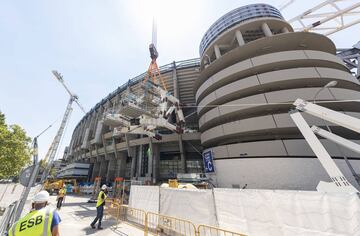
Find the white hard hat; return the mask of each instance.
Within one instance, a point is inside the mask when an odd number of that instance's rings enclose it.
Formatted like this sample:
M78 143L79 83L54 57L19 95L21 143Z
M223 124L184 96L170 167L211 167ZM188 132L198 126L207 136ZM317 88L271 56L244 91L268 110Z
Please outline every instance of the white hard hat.
M107 189L107 187L104 183L104 185L102 185L101 189L103 190Z
M33 201L34 202L36 203L47 202L49 201L49 193L47 191L43 190L44 191L41 191L34 196Z

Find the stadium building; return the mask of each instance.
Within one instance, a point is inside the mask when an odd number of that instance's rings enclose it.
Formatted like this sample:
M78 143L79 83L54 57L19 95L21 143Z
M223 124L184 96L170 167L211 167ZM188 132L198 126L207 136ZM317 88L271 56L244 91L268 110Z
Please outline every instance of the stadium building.
M170 63L160 68L168 90L184 104L183 110L185 114L187 127L195 131L190 133L178 134L162 129L163 139L159 141L141 135L114 136L112 131L114 127L103 120L105 112L117 110L127 90L135 94L141 94L140 83L144 78L145 73L134 78L111 93L92 108L80 121L73 132L66 159L69 162L82 162L91 163L89 180L93 180L96 176L101 176L103 181L112 182L116 176L156 183L175 177L177 173L199 173L204 172L202 153L211 153L215 172L209 174L210 181L218 187L314 190L320 180L330 181L329 177L291 119L288 113L297 98L312 101L322 102L321 105L360 118L360 106L352 100L360 98L360 84L337 56L334 43L326 36L307 32L294 32L292 27L284 19L277 9L267 4L254 4L238 8L224 15L211 26L202 38L200 45L200 58ZM337 146L323 139L324 145L346 177L353 185L357 186L354 177L344 159L345 155L356 172L360 174L360 155ZM359 143L360 137L353 132L317 118L303 114L309 124L322 127L329 126L333 132ZM337 81L336 87L323 89L325 85L332 81ZM148 150L152 150L152 156L147 155Z

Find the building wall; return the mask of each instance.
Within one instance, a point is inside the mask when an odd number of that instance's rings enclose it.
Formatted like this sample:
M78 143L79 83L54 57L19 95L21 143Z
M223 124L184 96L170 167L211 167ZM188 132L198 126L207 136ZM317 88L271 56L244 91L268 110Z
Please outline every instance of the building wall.
M213 150L216 175L210 176L221 187L238 187L257 188L314 190L320 180L330 181L328 176L293 122L288 113L293 107L292 103L298 98L313 101L318 91L330 81L337 81L337 87L322 90L316 97L317 102L325 101L320 105L360 118L360 108L356 102L346 101L360 98L360 85L340 59L335 56L335 47L331 40L322 35L305 32L294 32L290 25L279 16L266 16L242 21L213 37L211 42L207 42L207 47L201 47L201 72L195 84L197 108L201 138L201 143L204 148ZM341 149L327 141L323 141L331 156L335 158L348 179L357 187L354 178L343 159L344 155L352 159L352 163L359 173L360 154ZM329 126L333 132L358 142L360 138L358 134L304 113L304 117L310 125ZM226 15L218 21L226 21ZM253 32L253 38L248 32Z
M145 73L130 80L129 84L124 84L97 104L87 113L74 129L67 157L67 162L87 162L93 165L89 178L91 180L98 176L102 177L103 181L112 182L117 177L134 178L151 181L151 177L155 181L172 177L178 172L187 172L187 170L197 172L202 172L202 166L201 151L200 140L200 134L197 132L180 135L176 134L165 135L161 141L153 140L147 137L141 137L140 135L114 136L112 131L114 127L103 122L104 114L110 111L116 111L119 107L122 99L125 95L128 86L133 94L139 95L142 91L139 82L144 79ZM193 91L194 82L199 73L199 59L193 59L184 61L174 62L164 66L160 67L161 72L167 88L170 92L180 99L181 103L185 105L195 105L195 95ZM188 127L192 128L196 131L198 128L197 115L193 106L183 109ZM149 158L146 153L150 145L154 155Z
M320 180L329 181L329 178L288 114L293 102L298 98L313 101L316 93L329 82L334 80L338 82L336 87L322 90L315 99L324 106L360 118L360 106L351 100L360 98L360 86L358 81L353 77L340 59L335 56L335 47L332 41L323 35L305 32L293 32L292 28L273 7L265 4L255 4L231 11L212 25L202 40L200 48L200 59L175 62L161 67L162 75L169 91L179 98L184 107L187 126L197 132L180 135L168 133L159 141L137 135L113 136L113 127L103 122L104 113L114 111L118 108L128 86L134 94L141 94L139 81L143 80L145 74L140 75L120 87L101 101L85 115L74 130L67 157L67 161L82 161L92 163L92 172L89 179L100 176L106 181L112 181L116 177L120 177L159 181L174 177L176 173L202 171L201 150L206 149L213 149L216 174L210 176L212 182L220 187L236 187L282 189L314 190ZM355 181L343 159L344 155L350 158L356 171L360 172L360 155L344 149L343 150L323 139L324 145L340 167L349 181L356 185ZM360 143L359 135L320 119L304 114L304 118L312 125L323 126L327 125L337 134ZM147 157L146 152L150 146L154 156Z

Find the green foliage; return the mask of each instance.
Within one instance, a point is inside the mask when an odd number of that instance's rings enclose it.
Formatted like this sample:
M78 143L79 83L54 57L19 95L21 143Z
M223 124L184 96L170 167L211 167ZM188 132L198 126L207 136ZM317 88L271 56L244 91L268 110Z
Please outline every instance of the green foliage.
M27 137L25 131L18 125L7 125L5 121L5 115L0 112L0 179L4 179L18 175L20 170L30 162L31 152L30 146L31 138Z

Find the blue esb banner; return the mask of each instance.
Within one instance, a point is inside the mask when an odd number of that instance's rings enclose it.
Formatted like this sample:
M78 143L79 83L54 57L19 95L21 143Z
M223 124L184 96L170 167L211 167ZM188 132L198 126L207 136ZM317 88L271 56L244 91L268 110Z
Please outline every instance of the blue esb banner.
M208 150L208 151L203 152L203 161L204 165L205 173L210 173L215 172L213 160L213 155L212 150Z

